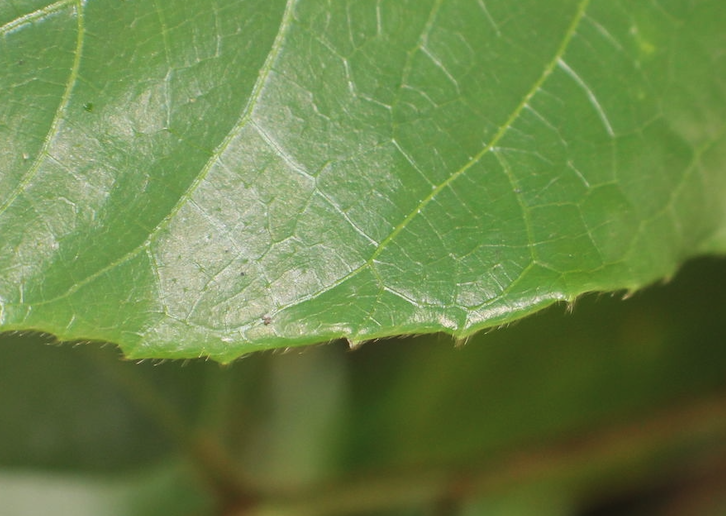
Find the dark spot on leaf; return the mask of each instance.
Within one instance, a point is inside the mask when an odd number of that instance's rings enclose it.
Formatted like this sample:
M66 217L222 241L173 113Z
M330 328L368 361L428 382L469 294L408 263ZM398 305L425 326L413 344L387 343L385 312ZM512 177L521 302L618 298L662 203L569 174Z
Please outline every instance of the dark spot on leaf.
M20 66L22 66L24 64L24 60L20 60L16 63Z
M91 112L94 110L94 104L92 103L86 103L82 106L85 111L90 113Z
M240 277L242 277L246 276L246 272L242 271L239 273Z
M272 323L272 319L270 316L266 315L265 315L262 317L262 321L265 326L269 325Z

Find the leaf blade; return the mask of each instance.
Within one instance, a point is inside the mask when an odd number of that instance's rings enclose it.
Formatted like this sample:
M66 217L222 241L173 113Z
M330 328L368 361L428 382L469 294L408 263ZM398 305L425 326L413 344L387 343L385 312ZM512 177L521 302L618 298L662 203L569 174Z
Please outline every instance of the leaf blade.
M111 6L100 0L91 3L59 2L44 9L75 12L76 44L67 84L31 175L18 176L17 157L0 175L12 185L0 223L4 268L0 273L0 326L9 329L42 329L65 339L98 339L119 343L129 356L182 357L209 355L224 361L257 349L304 344L345 337L355 342L398 334L443 331L464 336L591 290L634 289L671 273L684 258L709 251L723 226L723 123L717 114L726 111L726 70L721 60L717 3L668 1L660 6L565 0L545 8L534 2L443 2L320 6L310 2L201 2ZM8 34L10 48L19 34L42 34L50 19L39 19ZM18 83L19 72L12 70L6 83Z

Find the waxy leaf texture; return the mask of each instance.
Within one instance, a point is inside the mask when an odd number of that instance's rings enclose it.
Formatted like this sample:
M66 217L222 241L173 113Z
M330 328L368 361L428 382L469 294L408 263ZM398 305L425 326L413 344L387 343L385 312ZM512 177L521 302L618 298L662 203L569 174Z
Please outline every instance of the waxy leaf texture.
M726 8L721 0L287 0L16 0L0 4L0 330L40 330L64 340L99 340L117 343L130 357L211 357L225 362L247 352L348 338L352 343L406 333L446 332L461 337L590 291L631 290L671 274L687 257L726 250Z

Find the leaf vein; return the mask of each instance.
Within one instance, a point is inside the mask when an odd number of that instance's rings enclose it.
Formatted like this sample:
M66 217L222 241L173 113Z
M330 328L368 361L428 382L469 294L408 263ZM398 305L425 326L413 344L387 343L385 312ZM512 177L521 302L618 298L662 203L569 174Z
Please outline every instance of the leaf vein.
M65 292L54 298L37 304L47 304L67 297L111 270L131 260L149 247L155 238L174 218L186 203L190 201L193 194L206 178L211 169L231 143L242 131L251 119L255 107L261 95L272 67L278 56L293 20L293 11L297 0L287 0L278 31L268 54L260 70L247 102L238 121L227 134L220 144L216 147L199 173L167 215L150 231L146 240L116 260L83 279L78 281Z
M59 0L59 1L21 16L1 26L0 27L0 35L6 35L24 25L32 23L61 10L68 6L75 4L78 4L78 0Z
M74 58L64 91L40 150L28 170L23 176L4 202L0 204L0 216L4 213L27 188L38 173L43 162L46 157L55 137L58 133L65 111L70 101L72 91L77 81L80 66L84 40L84 17L82 1L78 0L71 2L64 0L20 18L16 21L23 20L21 24L30 22L29 18L38 19L45 15L58 11L64 7L74 5L77 15L77 37ZM3 34L2 29L7 26L0 27L0 34Z
M378 247L366 263L368 266L373 265L376 259L383 251L438 194L466 172L477 163L498 144L515 122L534 96L541 88L562 58L585 12L590 0L581 0L577 10L554 56L546 65L542 73L512 112L503 125L499 128L490 142L464 165L435 187L394 229L387 237L383 239Z
M588 7L590 0L581 0L573 17L554 55L522 100L515 108L502 126L498 129L493 138L480 152L470 159L467 163L438 185L391 231L387 237L382 240L369 259L324 289L307 295L290 304L277 307L277 313L313 299L323 293L342 284L357 275L365 269L369 268L377 278L381 279L374 266L377 259L383 251L436 196L440 192L482 159L484 155L492 151L505 135L529 103L558 65L559 62L564 55Z

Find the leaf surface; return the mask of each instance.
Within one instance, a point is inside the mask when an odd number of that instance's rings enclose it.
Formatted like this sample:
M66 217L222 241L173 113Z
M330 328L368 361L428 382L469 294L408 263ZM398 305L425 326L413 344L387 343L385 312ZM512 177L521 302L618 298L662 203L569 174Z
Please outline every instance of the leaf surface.
M0 157L0 329L43 330L65 340L114 341L133 357L212 357L224 361L254 350L306 344L344 337L354 342L404 333L446 332L460 336L528 314L557 300L571 300L583 292L636 288L670 274L688 256L726 250L726 151L724 125L726 118L726 12L717 0L643 2L459 0L333 2L261 0L172 1L63 0L53 3L25 0L0 5Z

